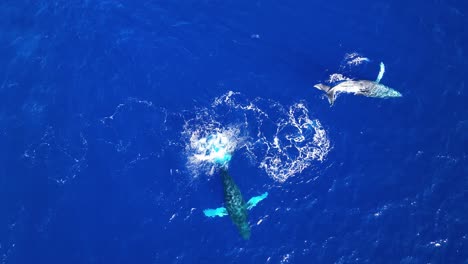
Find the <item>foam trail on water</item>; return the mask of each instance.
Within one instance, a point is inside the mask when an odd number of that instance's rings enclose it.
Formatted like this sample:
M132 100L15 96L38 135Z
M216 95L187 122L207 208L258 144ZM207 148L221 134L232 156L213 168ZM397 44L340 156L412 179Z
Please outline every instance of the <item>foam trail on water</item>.
M280 183L310 167L314 161L323 161L330 149L330 143L325 130L318 119L311 118L306 103L296 103L286 108L277 102L260 98L250 100L238 93L230 91L215 99L211 107L197 109L196 116L186 119L183 134L186 140L187 166L193 175L207 174L212 175L218 166L227 166L234 151L237 155L246 157L253 165L261 169L274 180Z
M371 61L370 59L359 54L355 52L345 54L344 58L340 66L340 72L335 72L337 73L330 74L328 79L329 80L325 81L333 86L341 82L345 81L354 80L354 77L349 77L349 75L352 75L352 71L359 67L361 64L366 63ZM385 66L383 62L380 62L380 70L375 82L379 84L385 73Z
M290 177L298 173L311 166L312 162L316 160L322 161L328 153L330 145L327 135L319 120L310 118L307 107L301 103L292 105L286 114L287 118L280 120L277 124L277 129L272 142L265 138L259 141L267 147L266 154L261 162L259 167L264 169L267 174L279 182L284 182Z
M330 74L328 80L326 81L330 84L334 85L343 81L353 80L353 78L349 77L349 76L355 68L360 66L362 64L370 62L369 58L363 56L356 52L351 52L353 53L346 53L342 62L341 63L339 72L334 73Z
M328 80L326 81L329 83L336 83L338 82L352 80L351 78L347 77L342 74L338 73L334 73L330 75Z
M356 66L361 64L365 62L370 62L370 59L366 57L364 57L359 54L355 52L353 53L351 53L345 54L345 60L347 65L350 66Z

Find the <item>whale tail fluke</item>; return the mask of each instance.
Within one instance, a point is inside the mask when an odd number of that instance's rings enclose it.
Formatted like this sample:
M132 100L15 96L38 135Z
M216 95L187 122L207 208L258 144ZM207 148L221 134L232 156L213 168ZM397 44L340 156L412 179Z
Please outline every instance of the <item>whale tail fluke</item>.
M329 102L331 106L333 105L336 97L335 98L335 93L334 89L331 89L331 87L323 84L315 84L314 87L325 92L327 96Z

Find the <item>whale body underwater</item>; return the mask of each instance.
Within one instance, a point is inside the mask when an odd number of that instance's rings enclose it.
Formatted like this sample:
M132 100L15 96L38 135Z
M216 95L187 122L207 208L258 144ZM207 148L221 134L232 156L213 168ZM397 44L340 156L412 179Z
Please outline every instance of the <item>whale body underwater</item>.
M268 197L268 191L258 196L252 197L249 201L245 202L239 188L236 184L233 179L228 173L227 169L221 166L220 173L222 178L224 193L224 200L225 206L213 209L207 209L203 210L204 215L211 218L214 217L221 217L229 215L233 222L237 227L242 238L246 240L250 238L251 233L250 228L248 221L248 211L255 207L258 203Z
M323 84L318 84L314 85L314 87L325 92L329 101L330 105L333 105L337 97L341 93L351 93L357 95L362 95L367 97L382 98L402 97L401 93L391 88L379 83L375 81L363 80L350 80L348 81L344 81L333 87L328 86Z
M224 189L225 205L227 211L231 218L233 222L237 227L242 238L248 240L250 237L250 227L248 223L248 217L247 208L246 204L238 187L232 178L225 169L221 169L220 173L221 173L223 184Z

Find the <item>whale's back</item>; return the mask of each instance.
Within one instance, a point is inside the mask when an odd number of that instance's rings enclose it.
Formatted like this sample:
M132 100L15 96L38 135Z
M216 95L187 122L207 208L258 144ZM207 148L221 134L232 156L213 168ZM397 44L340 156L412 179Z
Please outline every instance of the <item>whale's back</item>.
M232 178L225 169L221 169L221 174L223 182L224 190L225 206L227 211L235 225L237 226L242 237L246 240L250 238L250 227L248 223L248 217L247 208L246 204L238 187Z

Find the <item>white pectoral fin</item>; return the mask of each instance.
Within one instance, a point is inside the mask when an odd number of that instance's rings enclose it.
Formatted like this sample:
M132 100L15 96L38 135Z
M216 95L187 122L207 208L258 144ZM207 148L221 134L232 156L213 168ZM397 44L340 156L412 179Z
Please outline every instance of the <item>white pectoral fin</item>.
M378 83L380 82L383 77L383 76L385 72L385 66L383 62L381 62L380 65L380 70L377 78L375 82Z
M203 210L204 215L207 217L212 217L210 218L227 216L228 214L227 209L224 207L218 207L220 208L212 209L207 209ZM246 203L246 209L250 210L257 205L260 201L264 200L268 196L268 192L266 192L261 195L253 197Z
M203 213L208 217L222 217L228 215L226 208L222 207L214 209L207 209L203 210Z
M257 204L268 196L268 192L266 192L262 194L263 195L253 197L246 203L246 207L249 211L250 210L257 205Z

